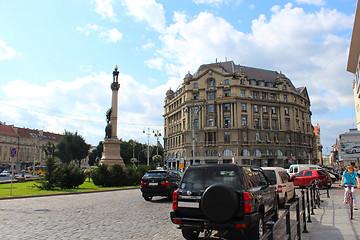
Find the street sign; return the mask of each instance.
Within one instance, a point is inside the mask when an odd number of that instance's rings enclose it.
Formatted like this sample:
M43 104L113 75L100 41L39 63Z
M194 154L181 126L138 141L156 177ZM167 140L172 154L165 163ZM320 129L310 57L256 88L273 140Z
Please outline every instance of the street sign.
M10 155L12 158L16 157L16 155L17 151L15 147L12 147L10 151Z

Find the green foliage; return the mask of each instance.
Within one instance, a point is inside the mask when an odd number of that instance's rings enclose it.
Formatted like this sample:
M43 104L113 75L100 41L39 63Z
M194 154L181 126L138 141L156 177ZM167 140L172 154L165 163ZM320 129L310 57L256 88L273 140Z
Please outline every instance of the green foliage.
M159 155L154 155L152 158L153 163L156 164L159 162L160 163L162 163L162 157Z
M58 184L61 189L69 189L77 187L82 184L83 184L86 178L84 171L80 168L79 167L72 164L66 164L62 163L59 167L59 170L57 171L58 175L58 180L59 180Z
M91 176L91 177L93 180L94 184L99 186L106 187L111 186L110 181L111 183L110 174L110 173L106 164L101 164L103 165L100 165L96 168L92 169Z
M46 162L46 165L44 177L39 183L40 183L40 188L46 190L50 190L54 189L57 185L58 179L57 174L58 166L54 156L48 155Z
M50 156L48 157L53 157L55 156L55 152L56 148L54 144L55 143L53 143L49 141L43 146L42 145L42 149L45 153L46 158L47 157Z
M81 136L76 132L75 133L69 132L65 130L65 133L63 139L58 143L57 148L56 154L60 159L63 163L65 163L69 164L73 161L75 161L79 166L80 167L81 160L88 156L88 152L90 147L85 141L83 137Z
M97 165L98 164L96 160L96 158L101 159L103 150L103 143L104 142L100 141L97 147L91 152L90 151L88 164L91 166Z

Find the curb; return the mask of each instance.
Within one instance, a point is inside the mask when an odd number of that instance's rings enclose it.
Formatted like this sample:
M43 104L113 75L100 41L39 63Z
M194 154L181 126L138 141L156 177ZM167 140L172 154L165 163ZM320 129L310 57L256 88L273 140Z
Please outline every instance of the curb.
M97 190L91 191L73 192L56 193L50 194L32 195L17 196L1 197L0 196L0 200L7 200L16 199L29 198L44 197L53 196L72 195L79 194L96 193L103 192L120 191L124 190L141 189L138 187L130 187L128 188L115 189Z

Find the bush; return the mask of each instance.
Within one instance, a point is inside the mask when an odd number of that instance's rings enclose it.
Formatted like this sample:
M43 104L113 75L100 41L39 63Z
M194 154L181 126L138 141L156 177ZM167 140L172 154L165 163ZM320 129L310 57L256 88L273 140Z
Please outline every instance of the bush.
M110 178L111 186L115 186L117 187L124 186L126 185L127 177L128 179L126 172L121 165L116 164L112 166L111 165L110 172Z
M94 184L99 186L106 187L111 186L110 182L110 173L106 164L102 164L97 167L92 169L91 173L91 177L93 180Z
M61 163L57 171L58 181L58 186L62 189L69 189L77 187L82 184L83 184L86 178L86 176L83 170L79 167L72 164L69 164Z
M40 185L38 187L45 190L51 190L55 188L58 184L58 179L57 175L58 165L54 157L52 156L48 156L46 162L46 166L44 176L45 177L41 180L39 182Z

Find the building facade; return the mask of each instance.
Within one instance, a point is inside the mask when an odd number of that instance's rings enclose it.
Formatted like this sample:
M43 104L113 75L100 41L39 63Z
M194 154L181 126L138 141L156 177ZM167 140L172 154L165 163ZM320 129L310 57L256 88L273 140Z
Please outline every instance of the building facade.
M42 130L23 128L16 127L12 125L7 125L4 123L0 123L0 162L1 168L10 168L13 164L16 170L21 170L27 167L32 166L36 163L38 165L45 165L45 152L43 151L43 147L47 142L51 142L56 145L61 139L63 135L42 131ZM11 157L10 152L14 146L17 150L17 156L14 158Z
M359 158L360 160L360 132L356 129L349 129L349 131L339 135L339 161L342 166L346 166L352 164L350 163L354 163L358 167L360 163Z
M201 65L194 75L188 73L176 91L168 90L165 97L164 116L164 154L169 168L182 168L194 164L217 163L224 163L251 164L259 166L278 166L287 167L293 163L313 163L318 162L316 151L314 147L314 131L311 120L310 102L306 88L295 88L291 81L283 74L278 72L237 65L232 61Z
M360 75L360 6L358 1L356 10L352 36L349 52L349 54L347 66L347 71L348 71L354 74L354 78L353 87L355 107L356 114L357 130L360 131Z
M323 147L321 143L320 125L318 124L315 126L314 127L315 145L315 147L317 158L320 161L316 164L325 165L326 165L324 161L323 162L322 149Z

